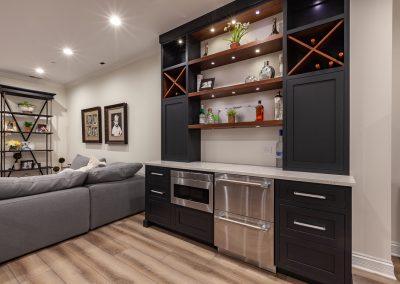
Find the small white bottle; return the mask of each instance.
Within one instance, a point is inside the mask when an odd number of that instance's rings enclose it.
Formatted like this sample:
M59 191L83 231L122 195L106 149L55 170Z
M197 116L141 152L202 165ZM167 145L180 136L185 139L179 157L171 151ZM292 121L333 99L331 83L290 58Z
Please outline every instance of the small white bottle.
M199 124L206 124L206 115L204 109L204 105L201 105L201 108L199 116Z
M276 145L276 167L278 168L282 168L283 166L283 131L281 128L279 131L279 139Z

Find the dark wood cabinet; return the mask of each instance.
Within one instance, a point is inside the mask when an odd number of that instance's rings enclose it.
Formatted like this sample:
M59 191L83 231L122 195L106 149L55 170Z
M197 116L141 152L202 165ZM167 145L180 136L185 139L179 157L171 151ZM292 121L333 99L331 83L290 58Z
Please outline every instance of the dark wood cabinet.
M284 168L287 170L294 170L338 174L348 174L349 170L347 122L345 120L346 106L347 102L345 96L345 76L343 71L314 75L305 75L298 78L287 80L286 84L285 141L285 150Z
M289 273L304 279L322 283L351 283L352 279L351 272L351 188L338 186L289 181L275 180L275 213L277 230L275 236L276 263L278 270Z

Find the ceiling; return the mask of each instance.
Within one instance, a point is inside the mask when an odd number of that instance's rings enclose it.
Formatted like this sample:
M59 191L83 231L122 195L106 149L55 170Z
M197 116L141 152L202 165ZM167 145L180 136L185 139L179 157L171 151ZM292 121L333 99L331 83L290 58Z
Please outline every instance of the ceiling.
M126 64L157 50L159 35L213 10L231 2L230 0L77 0L1 0L0 27L1 44L0 51L0 71L17 74L38 76L57 83L66 84L71 84L97 73ZM123 24L118 28L112 27L107 20L111 14L117 14L122 18ZM71 48L76 52L72 57L67 57L62 53L62 49L67 46ZM34 72L38 66L45 70L45 75L39 75ZM99 62L106 62L106 65L100 65Z

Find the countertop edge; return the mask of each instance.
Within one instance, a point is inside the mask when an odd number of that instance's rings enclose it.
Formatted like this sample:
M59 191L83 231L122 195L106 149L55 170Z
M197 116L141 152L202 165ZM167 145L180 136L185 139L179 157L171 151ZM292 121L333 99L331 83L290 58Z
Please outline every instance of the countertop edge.
M356 183L353 176L343 176L326 174L292 171L283 171L279 174L273 173L268 173L268 170L273 171L279 171L279 169L257 166L246 165L230 164L208 163L203 164L219 166L223 167L226 166L226 168L200 167L192 163L160 161L153 161L151 162L145 162L144 165L160 167L164 167L178 169L182 169L200 171L205 171L217 173L222 173L242 175L247 175L275 179L296 181L332 185L350 187L354 186ZM255 167L261 170L265 169L265 173L246 171L245 169L240 171L229 169L229 167L239 167ZM322 175L319 177L311 177L306 175ZM337 180L339 179L344 179L345 177L348 181ZM200 161L195 163L201 163Z

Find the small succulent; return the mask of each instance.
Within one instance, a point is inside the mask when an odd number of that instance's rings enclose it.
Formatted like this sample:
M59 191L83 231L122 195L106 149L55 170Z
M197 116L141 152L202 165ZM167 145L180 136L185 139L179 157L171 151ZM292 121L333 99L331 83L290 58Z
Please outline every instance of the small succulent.
M31 122L25 121L24 124L25 127L28 128L32 127L33 126L33 122Z

